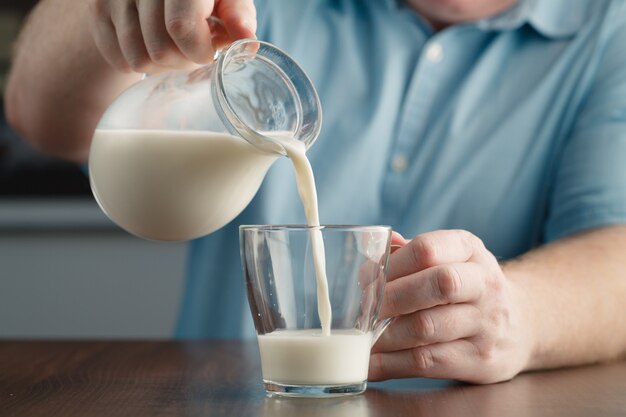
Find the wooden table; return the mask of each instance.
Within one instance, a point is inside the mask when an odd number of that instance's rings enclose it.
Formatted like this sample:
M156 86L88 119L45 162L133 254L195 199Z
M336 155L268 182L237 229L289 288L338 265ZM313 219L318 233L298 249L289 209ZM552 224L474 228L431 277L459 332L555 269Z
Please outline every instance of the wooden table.
M462 385L448 381L412 380L371 385L364 395L335 399L298 399L265 397L262 386L256 343L203 341L191 342L78 342L0 341L0 416L179 416L325 416L365 417L382 416L512 416L537 417L544 416L591 417L626 416L626 362L522 375L509 382L485 386Z

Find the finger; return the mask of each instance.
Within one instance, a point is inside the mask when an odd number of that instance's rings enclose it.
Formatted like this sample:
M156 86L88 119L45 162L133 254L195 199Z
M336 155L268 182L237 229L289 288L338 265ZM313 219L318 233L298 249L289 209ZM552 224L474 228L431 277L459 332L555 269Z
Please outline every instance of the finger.
M393 352L372 354L370 360L368 381L377 381L394 378L424 377L429 378L452 379L470 382L489 382L478 380L477 376L485 373L479 360L476 348L470 341L462 339L450 342L434 344Z
M392 231L391 238L391 253L393 253L397 250L406 245L409 241L404 238L401 234L395 231Z
M252 0L219 0L216 4L216 11L215 15L221 19L231 39L234 40L245 38L255 38L257 25L256 14L256 9Z
M98 50L107 63L111 66L123 72L130 72L131 68L122 54L111 18L110 11L108 7L108 3L103 1L90 1L90 7L92 23L90 26L95 44Z
M218 18L214 16L210 16L207 20L211 34L211 41L212 45L215 50L219 50L224 48L228 46L232 41L225 27L223 22Z
M383 302L379 317L384 318L407 314L426 309L439 305L469 302L476 300L480 297L483 291L485 270L482 265L471 262L440 265L386 283Z
M383 352L398 351L425 345L450 341L475 336L481 329L481 314L477 308L469 304L455 304L453 305L439 306L398 317L393 321L380 337L374 347L372 352Z
M183 1L175 0L165 0L165 25L169 35L180 51L186 58L195 63L201 64L210 62L213 58L215 51L211 42L211 34L207 20L213 9L213 1L209 0L204 1L196 0Z
M464 262L470 259L482 244L477 237L464 230L439 230L418 235L390 257L390 263L388 280L391 281L400 277L423 270L430 267L446 263L453 263Z
M163 67L178 67L184 65L187 60L180 52L168 33L165 24L165 16L163 1L147 0L138 1L137 6L140 26L146 49L152 62L157 65Z
M137 10L134 4L130 5L120 1L112 11L112 18L121 52L129 66L136 72L143 72L150 63L149 55L146 49L141 31Z

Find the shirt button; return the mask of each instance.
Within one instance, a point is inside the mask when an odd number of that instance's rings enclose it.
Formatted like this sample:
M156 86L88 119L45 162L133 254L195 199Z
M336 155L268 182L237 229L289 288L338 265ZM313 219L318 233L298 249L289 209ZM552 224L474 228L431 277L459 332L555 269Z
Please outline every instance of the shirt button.
M407 157L401 154L394 156L391 163L391 167L394 172L399 173L403 172L407 169L408 163Z
M437 63L438 62L442 61L444 57L443 46L439 43L432 43L428 48L426 52L426 57L429 61Z

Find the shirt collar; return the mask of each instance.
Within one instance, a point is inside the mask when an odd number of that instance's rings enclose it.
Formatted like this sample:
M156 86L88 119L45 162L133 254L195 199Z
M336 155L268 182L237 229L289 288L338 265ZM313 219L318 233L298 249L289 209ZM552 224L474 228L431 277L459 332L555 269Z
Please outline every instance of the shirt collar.
M477 26L484 30L494 30L499 31L516 29L527 23L533 27L536 31L549 38L560 38L574 36L583 25L588 1L584 0L519 0L517 4L501 14L478 22Z

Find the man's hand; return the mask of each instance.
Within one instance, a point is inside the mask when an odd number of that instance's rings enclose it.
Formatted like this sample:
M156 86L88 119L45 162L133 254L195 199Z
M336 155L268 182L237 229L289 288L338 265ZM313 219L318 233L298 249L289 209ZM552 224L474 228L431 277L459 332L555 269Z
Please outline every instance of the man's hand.
M216 48L227 42L242 38L254 38L256 29L256 12L253 0L89 0L92 20L91 31L96 45L101 54L112 67L122 71L153 72L169 68L186 67L191 63L201 64L211 62Z
M404 246L391 254L388 281L380 316L395 318L374 346L370 363L369 380L409 377L424 377L453 379L476 383L490 383L510 379L524 369L529 358L531 346L520 309L521 299L517 286L506 278L496 259L485 247L479 238L464 230L447 230L422 234L407 242L399 234L394 234L392 243Z

